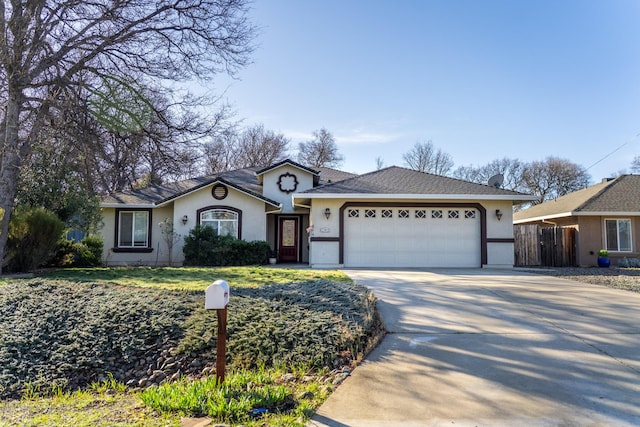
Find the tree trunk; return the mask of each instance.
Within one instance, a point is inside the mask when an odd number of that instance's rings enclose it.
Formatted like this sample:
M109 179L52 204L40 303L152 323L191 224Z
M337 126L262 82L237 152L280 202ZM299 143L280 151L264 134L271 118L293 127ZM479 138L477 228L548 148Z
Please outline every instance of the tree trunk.
M19 123L20 107L22 103L22 92L16 88L12 88L10 83L9 87L6 114L4 118L1 153L0 162L0 208L3 212L2 219L0 223L0 276L4 266L5 250L8 237L9 224L14 205L14 201L17 188L20 168L22 160L19 151L19 135L18 131Z

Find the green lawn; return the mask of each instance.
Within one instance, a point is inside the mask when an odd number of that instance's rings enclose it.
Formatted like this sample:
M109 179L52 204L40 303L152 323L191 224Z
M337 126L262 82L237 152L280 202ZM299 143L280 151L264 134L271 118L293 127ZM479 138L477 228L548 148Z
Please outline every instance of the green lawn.
M172 268L162 267L158 268L140 267L64 269L43 274L39 277L55 279L62 279L79 282L90 282L113 283L122 285L168 289L195 290L203 290L216 280L221 279L226 280L231 287L257 287L269 284L279 284L323 279L343 283L352 282L344 273L333 270L318 270L304 269L300 270L284 268L257 267L236 267L204 268L190 267Z

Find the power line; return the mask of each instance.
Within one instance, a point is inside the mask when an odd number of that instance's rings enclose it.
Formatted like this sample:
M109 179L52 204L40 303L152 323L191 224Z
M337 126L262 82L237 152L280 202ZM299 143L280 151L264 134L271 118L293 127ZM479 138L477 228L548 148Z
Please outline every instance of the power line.
M621 145L588 167L586 169L587 171L593 167L609 157L630 143L639 136L640 136L640 132L631 139Z

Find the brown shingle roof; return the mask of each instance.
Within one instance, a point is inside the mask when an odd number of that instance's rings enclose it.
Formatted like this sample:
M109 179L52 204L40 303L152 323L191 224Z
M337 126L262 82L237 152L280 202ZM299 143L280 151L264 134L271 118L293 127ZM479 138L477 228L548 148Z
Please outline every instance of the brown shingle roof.
M269 203L277 206L279 203L263 196L262 195L262 186L256 181L255 172L258 168L245 168L221 173L217 175L213 175L185 180L162 185L157 185L138 190L134 190L116 193L108 196L103 199L102 203L107 205L116 204L157 205L161 204L205 186L217 181L221 182L246 192Z
M469 182L453 178L421 172L396 166L392 166L377 171L357 176L338 182L324 185L302 192L306 194L326 193L331 194L352 194L356 193L375 194L418 194L451 195L522 196L527 196L522 193Z
M184 180L167 184L150 186L146 188L110 194L103 199L102 203L106 205L124 204L129 205L158 205L217 181L222 182L277 206L278 202L262 196L262 186L256 178L256 173L263 172L272 168L250 167L221 173L216 175L212 175ZM302 167L316 174L320 172L320 183L335 182L356 176L357 175L329 168L321 168L317 171ZM278 165L286 163L281 161ZM297 163L289 162L296 165Z
M640 175L622 175L615 179L599 183L581 190L576 191L553 200L545 202L514 214L514 221L521 222L534 218L540 218L551 217L569 214L585 214L592 213L597 214L606 213L610 214L640 212Z

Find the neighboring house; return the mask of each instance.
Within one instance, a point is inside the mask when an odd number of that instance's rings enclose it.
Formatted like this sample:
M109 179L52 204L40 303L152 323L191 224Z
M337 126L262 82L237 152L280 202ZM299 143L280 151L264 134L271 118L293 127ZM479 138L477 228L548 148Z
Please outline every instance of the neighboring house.
M638 257L640 253L638 246L640 239L640 175L622 175L614 179L607 179L602 182L589 187L532 207L514 214L514 224L537 224L547 227L559 226L576 228L576 263L580 266L596 266L598 250L605 248L609 251L613 262L623 257Z
M102 201L103 223L102 235L105 241L104 262L109 265L167 265L169 256L158 225L165 220L172 220L176 232L183 237L197 224L213 226L217 232L246 240L266 240L277 254L278 262L306 263L315 268L363 267L512 267L514 258L512 216L512 204L533 200L533 196L398 167L390 167L360 176L326 168L312 169L289 160L264 168L250 168L112 195ZM182 263L182 238L173 247L172 259L176 266Z

